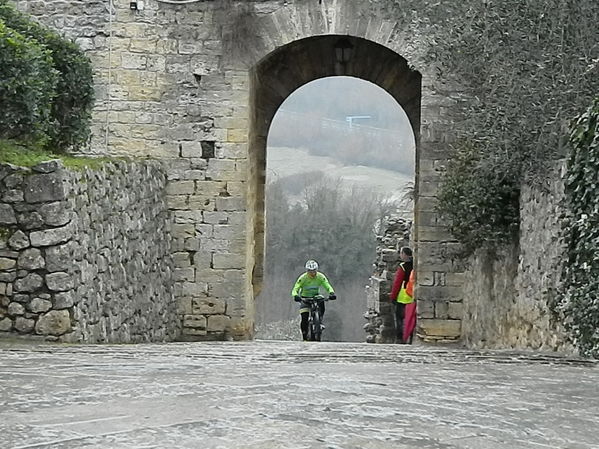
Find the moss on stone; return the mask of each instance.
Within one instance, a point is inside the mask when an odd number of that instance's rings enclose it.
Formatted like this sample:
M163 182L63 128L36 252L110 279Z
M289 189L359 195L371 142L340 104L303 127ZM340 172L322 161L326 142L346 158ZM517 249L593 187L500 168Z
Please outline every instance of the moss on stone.
M55 159L60 159L66 167L76 170L93 169L100 169L102 165L116 159L104 157L100 158L78 157L56 154L42 147L42 145L34 142L28 143L22 143L11 140L0 139L0 162L10 163L22 167L31 167L48 160Z

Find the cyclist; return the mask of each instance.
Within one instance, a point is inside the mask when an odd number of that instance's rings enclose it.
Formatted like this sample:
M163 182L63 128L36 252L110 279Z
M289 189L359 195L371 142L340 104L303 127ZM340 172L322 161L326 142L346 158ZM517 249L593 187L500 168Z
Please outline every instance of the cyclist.
M302 297L313 297L319 294L321 286L328 292L330 300L337 299L333 288L324 274L318 271L318 263L314 260L308 260L305 265L306 272L299 276L292 290L291 294L294 300L300 303L301 324L300 326L303 340L308 340L308 331L309 305L302 301ZM324 315L325 310L324 301L319 304L321 319Z

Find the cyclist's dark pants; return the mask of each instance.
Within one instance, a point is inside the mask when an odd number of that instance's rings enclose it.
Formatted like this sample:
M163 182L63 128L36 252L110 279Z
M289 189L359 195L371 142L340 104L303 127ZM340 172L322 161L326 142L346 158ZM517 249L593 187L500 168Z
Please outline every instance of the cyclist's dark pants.
M308 339L308 328L309 312L302 312L301 315L301 330L303 339L306 340ZM321 323L324 317L325 309L324 301L319 303L319 308L321 319Z
M403 328L405 313L405 308L406 304L396 302L394 303L395 309L395 313L396 335L396 341L399 343L403 343Z

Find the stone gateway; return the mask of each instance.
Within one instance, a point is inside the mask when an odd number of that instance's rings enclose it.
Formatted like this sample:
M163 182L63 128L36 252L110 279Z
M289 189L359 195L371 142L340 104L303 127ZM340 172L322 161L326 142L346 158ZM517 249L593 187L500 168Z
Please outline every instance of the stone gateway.
M16 230L17 217L11 202L0 203L0 218L11 230L13 252L0 260L8 271L19 256L29 268L25 277L14 279L20 295L49 290L50 298L39 297L34 308L48 318L32 317L39 334L68 335L69 328L57 306L83 302L80 287L97 281L109 269L113 277L106 281L128 286L127 295L107 298L101 283L85 297L86 309L69 309L80 339L116 341L171 339L251 339L254 333L255 298L263 277L265 160L268 129L278 107L295 89L317 78L339 75L363 78L383 88L403 107L411 123L416 141L416 194L414 239L419 273L417 296L428 317L420 321L420 334L429 339L458 339L461 333L462 265L443 256L456 245L435 213L436 185L452 139L451 124L462 91L438 81L433 69L422 64L427 39L394 20L392 2L359 2L351 0L239 1L148 0L144 2L112 0L78 2L18 0L16 6L76 41L89 54L95 68L96 100L90 154L158 159L168 181L164 187L170 237L152 250L153 263L166 265L156 269L164 288L149 288L155 284L133 285L136 260L125 257L113 268L109 257L83 257L78 277L48 275L48 266L61 263L72 234L84 233L93 245L119 231L110 223L80 222L94 231L74 230L61 217L55 203L68 200L63 184L54 181L40 190L41 173L28 176L21 187L25 202L43 201L46 218L30 231ZM109 312L114 301L139 301L144 294L159 322L145 323ZM120 189L138 189L124 179L96 187L117 194ZM14 329L18 315L7 314L0 327ZM45 248L42 260L37 253L17 254L16 248ZM146 226L163 227L144 214ZM83 319L84 313L97 314L104 319ZM51 300L53 311L43 312L48 305L39 300ZM117 248L104 248L113 256Z

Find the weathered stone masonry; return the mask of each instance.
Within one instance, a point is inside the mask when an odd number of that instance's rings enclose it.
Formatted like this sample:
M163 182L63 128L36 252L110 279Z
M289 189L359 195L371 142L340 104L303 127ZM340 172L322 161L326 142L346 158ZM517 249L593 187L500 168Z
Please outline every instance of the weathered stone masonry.
M4 164L0 166L0 336L19 336L26 335L68 342L133 342L173 340L177 336L180 321L173 293L170 222L164 196L166 176L160 162L131 163L121 162L107 163L97 170L74 171L65 169L60 161L49 161L28 169Z
M560 216L563 212L564 182L564 163L560 160L548 174L548 180L545 185L524 183L520 200L520 216L521 220L519 240L515 245L509 245L495 253L480 251L471 258L470 265L465 274L465 289L472 293L464 303L463 328L463 340L468 346L475 347L529 348L546 351L557 351L571 354L577 352L569 342L560 318L549 309L548 302L552 295L556 295L560 284L561 268L565 246L560 236Z
M254 298L261 285L264 238L264 175L268 127L278 107L296 88L319 77L339 75L354 76L370 81L387 90L405 110L411 122L417 142L415 231L413 237L423 287L419 291L421 303L434 313L423 332L439 339L460 336L459 320L447 320L447 303L458 309L464 301L458 274L464 267L452 260L443 260L438 251L454 245L434 209L439 173L448 156L448 145L452 140L452 120L462 98L462 90L439 82L433 69L425 66L420 58L426 48L426 36L411 33L393 17L393 8L385 1L326 0L322 2L302 0L206 1L176 5L155 0L146 0L144 11L131 11L127 0L91 0L83 2L65 2L61 0L17 0L17 6L76 40L86 51L94 64L97 101L94 113L93 140L88 152L130 156L150 156L162 159L168 168L168 206L172 213L172 243L175 288L184 339L223 338L252 338L254 321ZM346 35L355 47L353 57L346 65L335 63L334 45Z
M411 222L398 216L385 217L380 224L378 229L376 258L374 264L374 271L366 288L367 305L368 309L365 315L367 322L364 327L366 334L366 341L370 343L395 343L395 333L394 306L389 300L389 295L394 277L400 262L399 251L403 246L410 246ZM421 306L420 317L428 317L423 311Z

